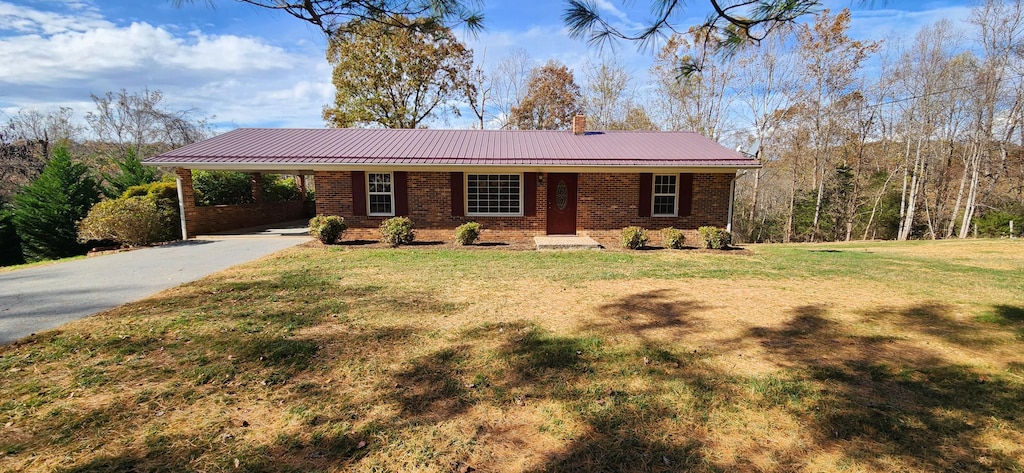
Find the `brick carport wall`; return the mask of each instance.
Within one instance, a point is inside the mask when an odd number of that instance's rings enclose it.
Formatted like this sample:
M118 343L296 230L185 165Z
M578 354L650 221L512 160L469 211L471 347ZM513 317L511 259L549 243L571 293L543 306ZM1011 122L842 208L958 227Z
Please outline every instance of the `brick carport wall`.
M201 206L196 205L195 192L193 187L192 170L187 168L176 168L179 199L179 207L182 217L182 228L183 238L193 237L200 234L206 234L306 218L304 199L289 202L271 203L264 202L261 181L261 173L249 173L254 202L249 204Z

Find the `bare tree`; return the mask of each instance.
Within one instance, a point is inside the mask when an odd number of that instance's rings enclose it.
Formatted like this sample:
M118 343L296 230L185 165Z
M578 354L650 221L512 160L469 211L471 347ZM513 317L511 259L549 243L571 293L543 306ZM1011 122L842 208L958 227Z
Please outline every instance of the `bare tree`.
M736 72L734 76L734 87L740 100L746 105L748 121L743 124L753 132L746 144L746 151L763 163L767 161L777 161L780 146L780 127L775 119L775 111L788 109L795 84L795 71L794 56L788 53L789 36L775 35L764 42L757 48L745 48L736 55ZM761 224L757 226L761 180L765 176L771 176L774 168L765 166L750 172L750 200L746 224L748 241L760 241L754 231L761 232L767 218L765 214L761 215Z
M493 88L494 105L496 110L495 117L499 128L506 129L512 125L510 119L513 108L517 107L526 95L527 89L527 83L532 66L532 61L525 49L517 48L510 51L508 55L500 61L491 73L490 82Z
M725 57L715 55L719 42L705 30L693 29L687 36L673 35L659 53L652 68L652 74L655 78L657 104L666 129L693 131L717 141L722 139L732 95L727 90L735 78L733 66ZM680 68L687 64L697 65L696 73L680 75Z
M850 11L845 9L830 17L828 9L816 15L814 25L802 25L798 32L799 52L802 59L802 71L807 81L801 95L800 110L804 112L810 129L812 168L812 186L815 190L815 206L810 233L811 242L818 238L827 179L834 168L834 154L838 129L845 122L838 112L842 112L857 92L855 88L856 74L864 60L878 49L878 43L857 41L847 36L850 20Z
M86 114L86 121L94 135L102 142L108 143L116 147L123 156L130 147L139 156L145 156L150 153L182 146L204 139L208 134L205 118L197 117L198 113L195 109L179 110L168 110L162 106L163 94L159 91L151 91L147 88L133 94L123 89L117 93L109 92L101 96L91 95L96 108Z
M584 76L585 84L582 90L582 104L587 116L588 128L598 130L613 130L648 129L650 120L641 104L637 103L633 77L622 63L612 58L602 58L600 62L588 62L584 67Z
M75 120L73 110L69 107L61 107L47 111L31 108L22 108L9 119L6 127L13 138L34 141L41 140L51 142L65 141L70 142L79 140L84 128Z
M494 108L490 101L493 97L495 88L492 76L485 73L484 66L486 52L481 56L478 62L474 64L468 76L468 80L463 83L463 86L469 106L474 115L478 121L478 129L482 130L485 129L485 119L492 115L488 107Z
M960 225L959 238L966 238L983 192L980 186L982 175L989 181L989 192L1000 178L1002 166L997 162L1006 160L1005 144L1016 125L1004 126L1009 133L997 137L997 120L1006 109L1000 98L1009 95L1007 89L1013 90L1013 82L1008 80L1012 60L1019 58L1024 34L1024 0L1007 1L987 0L973 10L970 20L977 28L979 41L984 53L983 60L976 79L978 104L972 142L974 152L968 162L969 182ZM1011 110L1020 107L1020 100L1014 100L1007 117L1019 117L1020 113Z

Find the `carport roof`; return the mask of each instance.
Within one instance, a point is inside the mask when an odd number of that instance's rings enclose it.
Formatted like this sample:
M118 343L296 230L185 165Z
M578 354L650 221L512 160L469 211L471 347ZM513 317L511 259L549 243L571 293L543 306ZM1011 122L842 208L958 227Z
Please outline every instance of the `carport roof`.
M605 131L575 135L569 131L392 129L286 129L240 128L221 135L146 159L147 165L191 168L260 169L281 168L324 169L357 166L456 167L497 167L704 168L738 169L760 167L756 160L724 147L700 134L687 132Z

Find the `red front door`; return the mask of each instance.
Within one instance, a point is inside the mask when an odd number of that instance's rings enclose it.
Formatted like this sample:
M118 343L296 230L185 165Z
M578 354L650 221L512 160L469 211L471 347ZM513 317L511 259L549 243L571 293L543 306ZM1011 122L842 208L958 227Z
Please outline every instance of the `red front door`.
M577 203L577 174L548 173L547 178L547 235L576 235Z

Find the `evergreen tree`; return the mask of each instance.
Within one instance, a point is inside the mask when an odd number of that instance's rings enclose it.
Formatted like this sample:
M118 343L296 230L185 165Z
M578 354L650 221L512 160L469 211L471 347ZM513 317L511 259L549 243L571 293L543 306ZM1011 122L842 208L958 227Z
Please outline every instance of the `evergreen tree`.
M0 202L0 266L6 266L24 263L20 240L17 234L13 221L13 213Z
M88 169L84 164L72 162L70 151L62 145L54 148L53 157L46 165L41 175L34 181L22 189L14 198L15 206L13 220L20 238L25 258L30 261L53 259L83 254L88 248L77 241L77 223L86 216L89 210L101 197L97 181L88 173Z
M103 194L112 199L120 197L129 187L151 183L157 181L157 172L156 168L143 166L137 152L132 148L128 148L122 160L114 161L120 172L112 174L103 174L103 178L107 185L102 188Z

